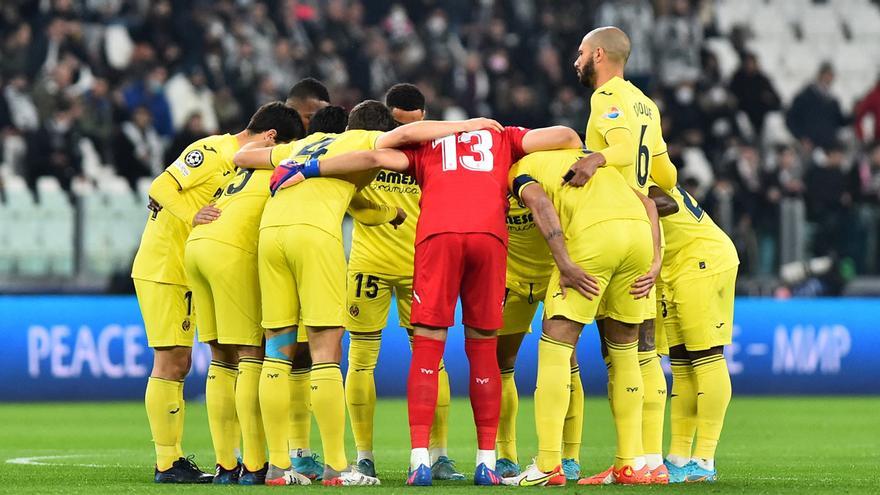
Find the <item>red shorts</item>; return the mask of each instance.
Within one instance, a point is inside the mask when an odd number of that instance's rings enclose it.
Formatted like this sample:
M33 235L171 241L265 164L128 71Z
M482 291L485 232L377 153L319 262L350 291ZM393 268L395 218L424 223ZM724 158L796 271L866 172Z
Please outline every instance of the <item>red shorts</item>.
M454 314L457 298L461 298L464 325L483 330L497 330L503 326L502 310L505 291L507 250L503 242L493 235L486 233L444 233L432 235L415 246L413 293L411 323L429 327L448 328L454 324Z

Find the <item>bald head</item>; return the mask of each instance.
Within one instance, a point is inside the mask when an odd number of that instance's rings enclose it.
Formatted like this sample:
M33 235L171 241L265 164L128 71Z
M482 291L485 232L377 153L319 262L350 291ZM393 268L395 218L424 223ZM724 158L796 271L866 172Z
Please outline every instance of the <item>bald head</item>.
M630 41L627 35L620 29L612 26L596 28L588 33L583 39L578 49L578 57L574 63L580 82L585 86L594 88L615 76L623 77L623 69L630 53Z
M616 27L609 26L594 29L585 36L582 41L582 46L589 46L593 51L597 48L602 48L611 62L617 63L624 66L630 54L631 46L629 38L623 31Z

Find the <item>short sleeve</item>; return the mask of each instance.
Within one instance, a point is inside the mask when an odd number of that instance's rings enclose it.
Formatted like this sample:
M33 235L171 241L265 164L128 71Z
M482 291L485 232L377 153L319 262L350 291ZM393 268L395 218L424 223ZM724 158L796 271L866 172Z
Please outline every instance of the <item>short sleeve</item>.
M270 163L273 168L278 166L280 162L290 157L294 145L296 141L295 140L290 142L276 145L271 148L270 153Z
M624 113L623 105L612 95L607 95L602 92L595 92L591 98L591 123L595 128L599 135L604 139L609 131L618 128L628 129L627 124L627 120L628 116Z
M529 174L529 167L522 163L516 163L511 169L508 176L508 184L510 193L518 200L520 200L520 192L526 185L539 182Z
M220 156L216 148L203 141L198 141L185 149L173 163L166 168L167 172L176 180L181 190L189 189L200 184L220 171Z
M369 149L371 150L376 149L376 141L385 133L382 131L368 131L367 138L369 142Z
M523 149L523 138L531 129L515 126L506 126L503 131L510 144L511 148L512 160L515 162L519 160L526 155L525 151Z

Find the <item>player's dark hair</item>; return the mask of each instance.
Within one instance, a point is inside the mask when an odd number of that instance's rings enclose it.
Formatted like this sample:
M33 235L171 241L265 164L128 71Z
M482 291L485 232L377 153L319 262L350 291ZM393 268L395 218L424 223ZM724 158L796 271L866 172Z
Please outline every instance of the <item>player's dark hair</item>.
M276 142L286 142L296 139L300 139L305 136L305 130L298 112L294 109L285 105L282 101L274 101L262 105L251 118L246 128L246 130L252 133L259 133L274 129L277 133L275 138Z
M330 98L329 93L326 87L323 83L316 79L309 77L310 78L305 78L296 83L290 90L288 94L288 99L295 98L303 99L314 98L320 101L330 102Z
M391 109L396 108L406 111L424 110L426 102L424 94L413 84L405 83L394 84L386 93L385 98L385 104Z
M357 129L364 130L388 131L392 129L397 125L388 107L376 100L364 100L353 108L349 115L348 129L353 130Z
M342 107L336 106L327 106L317 111L312 117L309 124L308 134L312 134L317 132L332 133L341 133L345 131L348 124L348 115Z

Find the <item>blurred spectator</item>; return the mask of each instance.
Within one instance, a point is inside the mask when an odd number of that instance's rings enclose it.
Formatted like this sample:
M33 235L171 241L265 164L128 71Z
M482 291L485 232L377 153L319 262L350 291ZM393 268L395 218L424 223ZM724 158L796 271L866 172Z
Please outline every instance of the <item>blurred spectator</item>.
M653 57L652 34L655 20L653 8L649 0L606 0L600 6L596 15L596 26L615 26L621 29L629 35L631 43L631 53L626 66L626 78L646 93L650 90L653 71Z
M581 133L586 127L586 123L588 110L586 100L577 95L573 88L569 86L564 86L558 93L550 105L550 112L552 116L552 123L556 125L564 125L572 128Z
M165 93L171 110L172 120L175 129L181 129L188 117L194 113L201 114L204 128L211 134L218 132L219 128L218 119L214 109L214 94L207 85L207 80L203 71L198 67L194 67L188 74L178 73L169 80L165 87Z
M160 136L170 138L173 134L174 130L170 106L165 93L164 87L168 77L167 70L161 66L155 66L147 73L146 77L135 81L122 91L126 106L131 111L136 108L142 106L146 107L152 117L153 126Z
M821 65L816 80L803 89L795 98L787 114L787 125L794 136L810 145L818 146L824 149L836 145L838 131L847 123L837 99L830 91L834 78L834 72L832 66L826 62Z
M169 165L180 156L187 146L199 139L210 135L204 128L203 121L201 114L196 113L190 115L182 129L176 134L174 139L167 148L164 155L163 165Z
M879 76L874 86L868 94L860 101L856 105L854 111L854 126L857 137L863 142L874 140L875 141L880 141L880 78ZM865 117L870 117L874 122L870 129L871 133L868 137L864 133L863 125Z
M805 190L803 165L798 155L793 148L788 146L777 149L777 169L774 175L775 186L783 197L801 197Z
M91 90L82 96L82 114L80 120L80 128L84 136L91 139L103 162L109 164L112 160L112 143L115 126L114 117L114 106L110 94L109 84L106 78L97 78L93 81Z
M848 180L844 170L845 152L841 144L833 141L826 147L826 158L823 164L815 163L808 170L805 180L808 218L816 224L816 231L813 237L813 252L817 255L825 255L834 253L840 255L844 254L845 239L847 219L852 202L852 197L848 189Z
M661 84L665 86L675 86L683 82L694 82L698 79L700 71L700 48L703 38L702 27L698 18L693 11L688 0L673 0L671 12L661 16L656 21L653 36L653 44L655 51L655 65L658 70Z
M117 174L128 180L133 190L137 190L137 180L142 177L153 177L162 172L162 144L158 133L152 123L152 116L147 106L138 106L133 110L131 120L124 122L116 135L114 147L114 163Z
M80 135L77 128L76 121L79 109L67 99L62 99L55 107L52 114L37 131L30 133L27 138L26 173L25 177L30 187L35 190L36 180L42 176L53 176L57 179L64 190L69 192L72 180L82 173L82 158L80 153L79 144Z
M737 99L738 106L747 116L751 124L756 137L761 137L766 114L780 108L780 100L769 79L760 69L755 55L748 52L741 55L742 62L730 81L730 91Z

